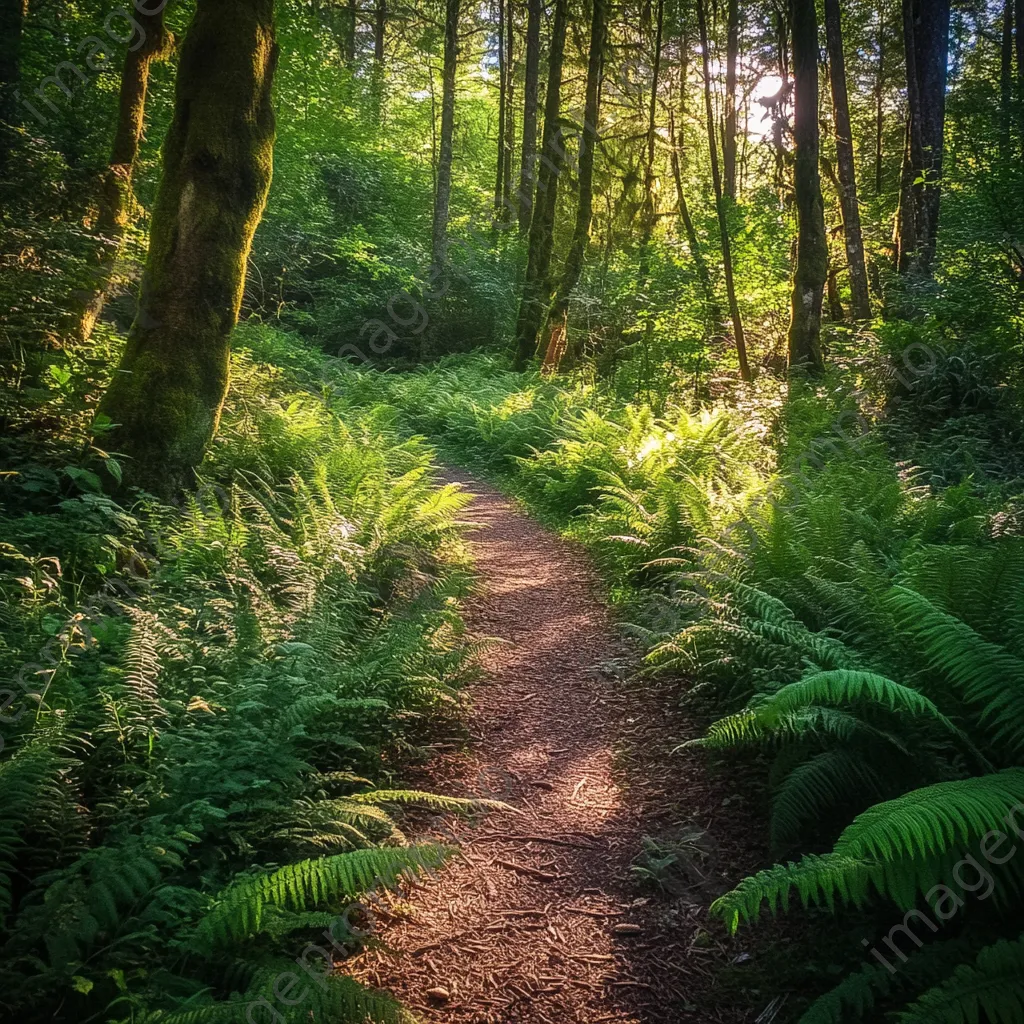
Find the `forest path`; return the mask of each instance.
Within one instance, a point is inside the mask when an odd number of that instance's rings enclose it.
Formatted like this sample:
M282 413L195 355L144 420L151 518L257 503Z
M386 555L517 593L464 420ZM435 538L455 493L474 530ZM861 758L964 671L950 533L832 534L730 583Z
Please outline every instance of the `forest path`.
M476 526L469 538L481 585L465 612L473 636L497 638L481 656L484 679L471 688L470 749L448 749L432 760L416 783L443 793L496 797L521 813L495 812L476 822L443 821L463 851L457 861L404 896L384 895L389 908L375 915L379 944L345 963L347 970L368 984L393 991L424 1020L466 1024L559 1024L570 1022L641 1024L742 1019L709 1006L698 992L707 989L719 950L695 944L707 900L653 901L634 883L629 870L646 832L656 830L649 807L677 822L663 798L670 790L706 803L679 770L647 736L669 740L673 728L641 692L622 685L623 668L634 656L616 630L584 552L530 519L492 487L453 471L446 479L464 484L475 497L464 518ZM423 840L438 837L437 818L413 834ZM650 763L632 764L635 755Z

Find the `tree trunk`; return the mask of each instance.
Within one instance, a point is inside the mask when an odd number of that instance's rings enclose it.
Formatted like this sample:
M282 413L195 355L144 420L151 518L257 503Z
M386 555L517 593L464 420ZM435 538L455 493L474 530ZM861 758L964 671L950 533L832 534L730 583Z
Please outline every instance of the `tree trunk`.
M1024 0L1016 0L1014 17L1017 70L1017 87L1018 117L1019 140L1021 148L1021 158L1024 159Z
M16 129L18 122L16 90L20 79L21 52L24 21L27 12L28 0L0 0L0 176L6 170L17 135Z
M348 0L347 6L344 12L343 45L343 58L347 66L351 69L355 62L356 37L358 24L357 11L355 0Z
M385 47L387 20L388 13L386 0L378 0L374 12L374 60L372 72L372 95L374 122L379 126L382 122L384 102L385 74Z
M1004 0L1002 23L1001 58L1000 67L1000 132L999 136L1000 172L1005 173L1009 168L1011 156L1011 143L1014 84L1013 79L1013 8L1014 0Z
M517 322L515 368L523 369L536 352L537 339L550 297L550 270L558 183L565 157L560 120L560 100L565 38L568 13L568 0L556 0L549 55L549 71L546 96L542 151L529 233L527 266Z
M739 9L738 0L728 0L727 26L726 85L723 148L724 193L731 201L736 199L736 165L737 143L736 99L737 79L737 63L739 47Z
M189 485L218 423L228 384L231 333L240 309L251 242L264 207L271 180L274 124L271 90L277 54L273 20L273 0L199 0L182 49L176 84L174 114L163 149L163 172L152 216L149 252L139 299L139 310L118 369L100 407L100 415L115 426L96 438L104 448L127 455L123 485L136 485L168 498Z
M494 223L499 223L503 215L502 199L505 191L504 184L505 164L507 83L506 78L505 37L505 0L497 0L498 27L497 36L497 54L499 78L498 122L496 150L497 154L494 202Z
M527 0L527 24L525 50L523 117L520 176L517 196L519 232L526 235L530 228L532 216L535 175L539 85L540 29L542 14L542 0Z
M434 268L443 268L447 263L447 231L449 216L453 152L455 94L458 48L458 26L460 11L460 0L446 0L446 14L442 85L441 121L432 229L432 259Z
M716 331L721 329L722 314L712 284L710 275L687 203L683 183L683 172L685 168L685 134L684 129L687 113L687 97L689 62L689 40L685 35L679 40L680 56L678 83L680 124L677 132L670 110L670 137L672 141L671 164L676 193L678 211L696 273L706 300L708 314Z
M791 0L792 38L792 58L794 77L794 140L795 146L794 185L798 224L797 262L793 285L789 339L789 361L791 369L799 369L812 374L820 373L823 367L820 345L820 329L823 295L828 269L828 254L819 171L818 80L818 33L815 0Z
M950 17L950 0L902 0L908 93L909 138L903 175L904 184L909 178L913 201L912 212L914 224L913 237L903 232L912 211L901 211L898 262L901 274L911 271L921 276L930 276L936 247L940 204L940 187L944 142L944 124Z
M589 241L593 212L593 175L598 137L601 76L604 56L606 11L605 0L593 0L592 16L585 95L583 130L579 145L578 178L579 195L575 225L569 251L546 321L544 335L546 339L543 369L549 372L556 371L567 349L567 315L570 297L580 278Z
M850 278L852 312L855 319L870 319L871 312L856 185L854 154L849 109L839 0L825 0L825 16L830 78L835 122L837 164L844 235Z
M510 224L513 211L512 200L512 164L515 144L514 89L515 65L514 61L515 21L512 0L507 0L505 61L506 65L506 98L504 158L502 206L504 211L502 221L504 225Z
M151 62L167 58L174 42L163 26L163 6L154 13L148 15L143 7L134 15L141 29L141 39L132 39L126 52L120 85L118 119L109 164L100 184L97 224L101 244L89 289L83 294L76 323L72 328L78 341L88 340L102 312L131 217L133 199L132 176L144 127L146 99Z
M705 0L697 0L696 4L703 63L705 109L711 167L723 258L723 266L728 300L741 378L749 382L752 378L748 363L744 331L737 300L733 272L730 240L717 149L712 98L708 35L705 11Z
M876 197L882 195L883 185L884 103L885 32L884 1L879 3L878 20L878 56L874 88L875 114L874 188Z

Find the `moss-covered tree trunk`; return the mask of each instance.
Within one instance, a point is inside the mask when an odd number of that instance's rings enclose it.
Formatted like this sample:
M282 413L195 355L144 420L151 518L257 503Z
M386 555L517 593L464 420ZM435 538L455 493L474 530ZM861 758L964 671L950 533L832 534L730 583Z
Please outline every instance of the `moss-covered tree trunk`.
M551 294L550 271L558 185L565 156L562 134L560 106L562 72L569 0L556 0L556 4L551 37L542 147L528 241L527 265L517 320L515 366L522 370L536 353L538 337Z
M792 60L794 79L794 185L798 224L797 263L794 276L789 334L789 361L791 369L798 368L810 373L819 373L823 367L820 343L820 328L824 288L828 270L828 253L819 170L818 77L818 32L815 0L791 0Z
M941 195L940 186L944 147L945 106L950 18L950 0L903 0L902 6L907 79L908 119L908 140L902 177L901 206L898 222L898 264L901 274L910 272L923 277L930 276L936 248ZM913 199L908 209L907 201Z
M130 40L125 56L120 86L118 117L109 164L100 182L98 201L97 229L100 237L100 246L92 272L89 287L83 294L74 330L78 340L87 340L102 312L130 220L133 202L132 176L144 127L146 101L151 62L167 57L173 42L163 23L163 6L150 15L143 7L135 16L141 31Z
M16 91L20 76L21 54L24 20L27 13L27 0L0 0L0 173L7 169L16 136L16 126L18 122Z
M1024 0L1016 0L1014 15L1017 74L1017 107L1020 153L1022 159L1024 159Z
M533 197L535 182L536 145L539 93L540 28L542 13L542 0L527 0L527 22L525 46L523 116L520 171L517 198L519 232L524 235L528 233L532 217Z
M697 0L696 6L703 64L705 112L712 175L723 260L723 268L733 333L741 378L746 382L752 379L747 356L745 336L735 288L730 238L717 147L714 110L711 94L710 52L704 0Z
M120 364L99 409L115 426L98 440L105 449L125 454L124 481L167 497L189 486L218 423L229 380L230 337L240 309L251 242L264 207L271 179L274 129L271 89L276 57L272 0L199 0L181 52L172 122L163 149L163 172L152 216L149 251L139 299L139 309Z
M869 319L871 311L856 183L854 154L847 88L840 5L839 0L825 0L825 17L830 79L833 102L838 175L845 244L850 282L853 315L855 319Z
M441 268L447 264L447 234L449 215L452 173L455 97L458 49L458 26L460 14L460 0L446 0L446 11L442 83L442 104L432 228L432 259L434 268Z
M578 202L574 230L568 254L548 313L542 338L545 352L542 368L549 372L556 371L567 350L567 316L570 298L580 278L589 241L593 214L593 177L598 137L598 124L600 109L600 91L605 42L606 0L593 0L584 108L584 120L579 149L578 170Z

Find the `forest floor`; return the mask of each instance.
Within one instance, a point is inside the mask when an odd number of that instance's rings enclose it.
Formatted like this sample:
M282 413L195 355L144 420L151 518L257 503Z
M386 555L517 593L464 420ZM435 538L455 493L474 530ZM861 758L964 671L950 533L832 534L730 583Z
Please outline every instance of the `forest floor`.
M387 893L374 916L375 941L344 965L349 973L372 985L392 991L423 1020L468 1024L510 1024L730 1022L752 1020L773 994L759 991L750 946L727 940L720 926L707 924L707 905L763 856L763 817L736 795L737 780L710 777L702 757L670 751L699 728L681 716L671 694L630 682L637 656L615 624L584 551L536 523L492 487L453 471L449 476L476 496L465 516L480 584L465 612L473 636L492 639L481 656L482 679L469 692L468 739L443 745L412 782L441 794L498 797L516 808L469 821L426 816L412 821L411 836L421 841L454 835L463 852L449 867L404 893ZM631 867L641 855L645 835L658 837L660 854L676 855L676 865L657 872L662 884L645 887Z

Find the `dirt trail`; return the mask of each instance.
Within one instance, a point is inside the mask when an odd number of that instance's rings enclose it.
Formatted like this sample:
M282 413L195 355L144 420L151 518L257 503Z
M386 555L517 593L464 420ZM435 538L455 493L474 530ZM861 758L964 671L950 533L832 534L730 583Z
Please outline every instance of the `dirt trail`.
M640 692L623 686L619 677L631 655L600 598L584 553L540 527L495 490L461 474L449 476L477 495L466 516L479 527L469 538L483 587L468 605L467 621L474 635L501 638L483 655L484 680L472 688L469 750L444 752L430 763L424 783L439 792L499 796L522 813L495 813L474 824L444 822L456 834L464 855L440 875L417 886L408 899L392 896L393 911L377 921L381 943L345 964L349 972L371 984L394 992L425 1020L467 1024L555 1024L615 1021L627 1024L742 1020L708 993L721 952L714 943L698 942L706 901L652 898L638 887L629 870L645 834L673 817L665 795L680 785L678 757L659 781L652 766L631 764L625 772L620 752L625 739L634 750L625 756L671 761L646 747L646 734L670 741L671 728ZM690 794L706 805L706 792L691 787ZM417 838L433 837L427 825Z

